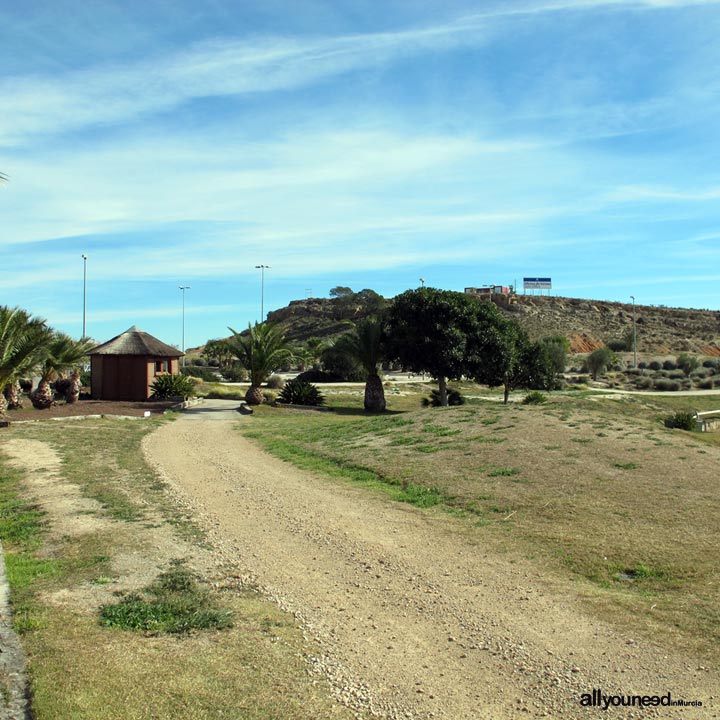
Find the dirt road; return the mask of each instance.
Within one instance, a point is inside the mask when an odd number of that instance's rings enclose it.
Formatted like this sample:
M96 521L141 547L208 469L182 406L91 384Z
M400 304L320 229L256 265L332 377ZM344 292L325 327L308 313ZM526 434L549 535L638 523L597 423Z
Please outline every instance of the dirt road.
M235 422L252 422L216 402L204 412L198 408L145 438L144 449L148 459L195 508L219 547L286 608L292 610L324 649L325 657L310 659L330 676L343 701L394 718L502 719L536 717L717 718L715 675L679 650L671 654L586 615L563 583L549 580L537 567L490 555L451 519L387 501L366 491L304 472L267 455L235 429ZM581 695L595 689L611 694L665 695L704 702L702 708L581 708Z

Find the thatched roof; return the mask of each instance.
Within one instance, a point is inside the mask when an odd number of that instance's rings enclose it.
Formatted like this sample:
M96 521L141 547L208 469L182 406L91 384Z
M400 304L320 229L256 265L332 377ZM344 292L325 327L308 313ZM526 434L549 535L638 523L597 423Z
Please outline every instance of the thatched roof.
M174 347L166 344L151 335L140 330L135 325L128 330L91 350L89 355L125 355L146 356L179 357L183 355L181 351Z

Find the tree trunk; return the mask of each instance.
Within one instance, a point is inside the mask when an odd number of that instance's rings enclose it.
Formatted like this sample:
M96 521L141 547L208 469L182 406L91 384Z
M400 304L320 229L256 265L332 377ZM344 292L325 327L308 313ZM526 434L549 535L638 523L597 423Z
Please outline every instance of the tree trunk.
M504 404L507 405L509 401L510 387L509 383L505 383L504 386Z
M368 376L365 387L364 405L365 411L378 413L386 411L386 402L382 380L376 373Z
M448 407L448 401L447 378L443 376L438 379L439 385L439 389L440 405L443 407Z
M56 404L53 397L53 393L48 380L41 380L36 390L31 396L31 400L34 407L38 409L46 409L51 407Z
M8 404L6 399L4 395L4 393L0 392L0 417L4 416L6 412Z
M71 381L65 396L66 403L71 404L78 402L80 391L80 377L79 370L75 369L72 374L70 379Z
M4 397L7 401L7 409L18 409L22 408L22 397L19 382L15 381L8 384L5 388L3 392Z
M248 405L259 405L263 403L264 397L263 393L261 388L257 386L251 386L248 390L245 396L245 400Z

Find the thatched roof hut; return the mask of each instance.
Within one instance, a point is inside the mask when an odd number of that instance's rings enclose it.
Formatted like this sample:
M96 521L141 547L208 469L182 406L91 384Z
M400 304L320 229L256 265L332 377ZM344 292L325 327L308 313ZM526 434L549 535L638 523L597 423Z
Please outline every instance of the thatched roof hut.
M179 358L183 355L181 351L140 330L135 325L124 332L90 351L91 361L91 394L94 399L115 400L147 400L152 392L150 388L157 375L169 373L174 374L179 373Z

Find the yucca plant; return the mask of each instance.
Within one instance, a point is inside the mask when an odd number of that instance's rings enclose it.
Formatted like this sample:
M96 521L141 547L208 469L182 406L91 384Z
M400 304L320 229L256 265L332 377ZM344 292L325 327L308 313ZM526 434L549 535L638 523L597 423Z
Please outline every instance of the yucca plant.
M79 372L78 368L94 345L93 341L86 338L75 340L64 333L55 332L49 344L42 365L41 378L37 388L30 396L34 407L45 410L55 404L53 392L49 384L53 379L63 377L66 372L70 372L72 382L66 394L77 399L76 394L79 394Z
M180 374L165 374L157 376L151 386L153 392L152 397L156 399L166 399L172 397L187 397L193 394L195 386L194 382L189 376Z
M260 405L263 401L263 394L261 386L276 368L281 366L283 362L293 357L293 352L290 343L285 339L284 332L277 325L266 322L249 326L246 334L241 334L230 328L233 335L227 342L234 355L247 371L250 379L250 387L246 394L245 399L249 405Z
M285 383L283 388L278 397L278 399L281 403L308 406L319 406L324 404L324 397L316 386L308 382L301 380L294 379Z
M361 365L366 375L364 402L365 410L371 412L383 412L386 408L386 403L382 381L378 369L383 358L383 348L382 344L383 330L383 320L378 317L368 317L356 323L347 323L353 327L351 332L340 337L335 344L335 349L351 357Z
M11 404L17 404L16 382L22 377L33 372L41 363L46 353L51 336L51 332L44 320L32 317L24 310L0 305L0 415L4 414L8 404L4 392L7 388Z

